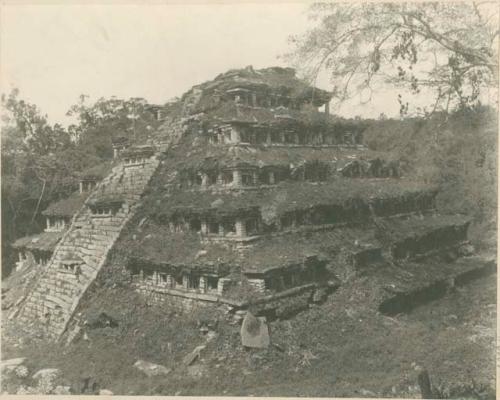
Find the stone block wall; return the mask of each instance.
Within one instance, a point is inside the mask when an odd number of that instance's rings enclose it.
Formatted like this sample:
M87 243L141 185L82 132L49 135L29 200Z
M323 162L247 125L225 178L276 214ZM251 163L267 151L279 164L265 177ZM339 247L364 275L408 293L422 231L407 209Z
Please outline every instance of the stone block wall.
M467 234L469 222L458 225L450 225L436 228L431 230L420 236L412 235L396 242L392 244L390 250L392 258L397 260L402 259L409 259L424 255L434 251L445 251L446 249L455 248L467 242Z
M180 313L189 313L200 310L218 308L225 309L224 307L228 308L220 303L210 301L206 301L195 298L184 297L155 291L147 288L142 288L137 291L146 299L146 301L150 304L167 306L169 311L174 311Z
M248 279L248 281L249 285L253 287L256 291L261 292L265 292L266 288L265 281L264 279Z
M232 282L230 279L226 278L220 278L218 282L217 292L219 296L223 296L227 290L231 287L232 283Z
M61 240L46 268L22 306L19 315L20 320L26 324L37 319L43 321L48 335L57 338L63 333L82 295L93 281L106 260L109 251L115 242L124 226L133 214L139 200L159 162L156 155L148 159L145 164L133 167L125 167L121 164L114 168L111 172L95 189L89 196L104 196L109 195L121 197L125 202L124 206L115 214L110 216L94 215L86 205L74 216L70 227ZM67 270L62 267L62 261L69 258L82 260L81 264L74 270Z

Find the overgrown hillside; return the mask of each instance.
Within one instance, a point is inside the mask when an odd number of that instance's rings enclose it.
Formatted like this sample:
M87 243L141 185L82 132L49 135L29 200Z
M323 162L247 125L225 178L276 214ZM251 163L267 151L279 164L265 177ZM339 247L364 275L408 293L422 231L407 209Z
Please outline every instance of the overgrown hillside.
M312 304L308 310L286 318L269 320L271 346L264 350L247 350L241 345L240 326L231 316L220 311L181 313L154 304L150 299L130 290L117 270L103 274L87 292L75 315L83 328L68 331L62 342L50 345L41 336L33 338L7 323L2 345L3 358L27 357L23 365L29 372L19 369L2 382L6 391L20 393L37 384L30 377L34 371L46 368L57 368L62 374L60 386L75 394L90 394L106 388L116 394L248 395L406 397L419 396L416 373L419 365L429 370L436 395L446 397L469 396L491 398L494 382L495 306L495 281L491 277L483 277L470 284L443 290L444 298L404 314L393 316L383 315L375 298L395 274L388 264L386 271L376 267L369 272L357 274L355 279L348 279L323 304ZM365 141L372 151L390 151L394 159L401 160L404 174L441 187L440 207L445 210L473 215L475 222L472 238L480 246L488 247L488 235L494 232L495 187L496 121L492 110L479 109L447 116L437 115L425 119L358 121L364 127ZM149 376L134 365L139 361L162 365L164 375ZM197 346L204 346L191 362L184 361ZM413 269L405 269L400 275L418 276ZM303 196L320 196L321 192L317 190ZM115 131L110 128L101 132L109 136ZM421 284L423 267L418 264ZM6 295L18 289L11 286ZM395 178L396 186L404 186Z
M443 298L416 309L412 313L389 317L376 312L372 300L372 277L366 276L341 287L324 304L316 305L290 319L270 321L271 347L263 350L245 350L241 344L240 325L223 315L207 311L179 314L151 304L148 300L120 285L96 285L88 297L92 299L81 308L79 318L86 321L85 331L69 347L63 343L48 344L20 339L15 335L8 335L12 339L3 343L3 358L27 357L25 364L30 374L42 368L58 368L63 374L59 384L70 387L73 394L97 394L101 388L122 395L190 395L374 397L399 397L418 398L417 367L428 369L435 392L443 397L493 398L495 370L495 279L488 276L451 292ZM134 366L139 359L168 367L169 373L149 377ZM3 383L4 390L15 392L22 386L35 385L28 379L9 374ZM186 365L185 358L199 345L206 346L192 365ZM86 380L95 383L95 388L84 389Z
M2 182L2 278L7 277L16 260L16 256L10 246L17 238L43 231L46 219L40 214L48 205L68 196L77 189L82 172L88 169L109 161L113 156L112 139L124 138L132 143L143 143L147 138L160 124L156 117L154 108L143 99L100 99L91 105L86 102L86 96L82 96L77 104L70 107L68 114L75 118L75 123L66 128L58 124L51 124L38 107L19 98L19 90L14 90L7 96L2 96L2 124L1 128Z
M365 142L372 150L387 150L400 160L406 175L422 179L439 187L438 206L441 210L468 214L475 219L470 232L471 239L477 245L494 246L496 242L496 227L497 199L496 185L497 169L496 165L498 128L497 112L491 108L481 107L476 109L460 111L450 114L434 114L427 119L417 118L410 118L399 120L392 119L373 121L364 132Z

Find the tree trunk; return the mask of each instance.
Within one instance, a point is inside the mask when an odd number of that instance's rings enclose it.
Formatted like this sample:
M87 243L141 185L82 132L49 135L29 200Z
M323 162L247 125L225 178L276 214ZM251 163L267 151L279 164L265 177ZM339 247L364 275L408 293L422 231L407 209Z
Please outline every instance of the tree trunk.
M43 182L42 190L40 195L34 212L31 221L31 223L33 223L38 213L39 207L44 194L46 184L46 180L44 179L38 178L41 179Z

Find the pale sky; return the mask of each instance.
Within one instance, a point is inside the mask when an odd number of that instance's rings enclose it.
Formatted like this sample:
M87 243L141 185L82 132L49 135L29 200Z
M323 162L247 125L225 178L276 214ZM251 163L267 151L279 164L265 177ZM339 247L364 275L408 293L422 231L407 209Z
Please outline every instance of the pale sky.
M12 87L20 88L21 97L37 105L54 122L68 123L65 113L81 94L89 95L91 100L114 96L119 98L142 97L153 103L163 104L174 96L180 96L194 85L210 79L231 68L240 68L249 65L259 68L285 64L276 57L288 51L287 39L289 35L304 32L308 27L307 3L244 4L141 5L3 5L0 17L0 81L2 92L9 92ZM347 116L377 117L382 111L390 116L398 114L399 106L393 93L387 97L376 96L377 101L361 106L356 99L334 112ZM326 78L316 84L326 89L331 89Z

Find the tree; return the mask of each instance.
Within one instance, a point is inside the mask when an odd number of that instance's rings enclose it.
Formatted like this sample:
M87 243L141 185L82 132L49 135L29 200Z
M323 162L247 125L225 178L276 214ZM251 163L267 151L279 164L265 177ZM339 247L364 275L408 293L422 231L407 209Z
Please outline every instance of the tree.
M1 158L2 178L2 258L3 273L7 273L13 262L10 258L12 252L8 245L18 237L39 231L43 223L40 217L42 210L51 202L67 196L78 188L78 173L83 170L102 161L94 154L79 146L72 138L70 132L58 124L50 125L47 119L36 106L19 98L19 91L15 88L10 94L2 96Z
M53 190L57 186L54 181L58 175L67 176L67 171L62 170L56 166L64 156L64 152L71 147L70 137L62 126L56 124L52 127L36 106L18 98L19 91L15 89L7 96L2 94L2 104L4 112L2 116L2 174L6 184L2 184L2 197L10 206L14 221L22 207L36 199L36 205L32 212L32 223L37 216L42 202L47 195L47 189Z
M400 161L403 175L410 179L432 183L440 187L437 199L440 210L444 212L464 213L474 218L469 237L475 242L480 241L496 244L497 193L496 189L497 169L496 165L497 153L497 112L493 108L483 106L470 109L462 109L447 113L446 123L443 122L445 112L436 112L426 118L418 117L399 119L374 120L364 132L365 144L376 151L389 152ZM435 131L440 132L435 142Z
M301 36L289 38L293 48L292 52L286 55L288 59L304 68L308 76L315 77L324 69L329 73L334 87L333 92L335 101L341 102L355 94L369 93L369 99L379 84L388 84L409 89L413 93L419 93L422 88L428 88L436 92L431 111L442 109L470 107L479 103L481 89L498 87L498 11L496 2L467 3L430 2L426 3L323 3L313 4L310 9L311 17L318 25ZM400 96L401 111L407 111L407 105Z
M1 97L3 115L1 131L2 150L2 228L3 264L7 268L12 265L8 244L20 236L37 232L41 227L40 213L49 203L70 195L78 188L79 173L88 168L112 157L113 153L111 142L113 137L124 136L137 143L144 143L147 138L161 122L156 119L154 109L144 99L134 98L127 100L101 98L93 104L86 104L86 96L80 96L80 101L70 108L69 115L76 116L78 123L65 128L58 124L51 125L46 117L37 106L19 98L19 90L15 89L9 94Z
M5 144L12 144L13 139L16 143L16 150L29 152L36 156L48 153L69 145L70 139L67 133L61 125L57 124L50 126L46 116L42 115L37 106L18 98L19 93L19 89L13 89L8 96L2 95L1 100L2 106L6 112L2 117L3 122L7 124L15 124L16 130L11 130L7 132L9 135ZM6 149L12 149L8 145Z
M90 152L94 153L103 158L111 158L113 153L111 142L114 137L121 136L126 137L133 142L144 142L148 136L159 123L147 102L141 98L132 98L128 100L113 98L109 99L101 98L93 104L86 104L87 96L81 95L78 103L72 106L67 114L76 117L79 125L71 125L68 129L72 137L81 146L88 148Z
M68 132L59 124L51 125L37 107L19 98L19 91L15 88L10 94L2 96L2 127L1 131L2 149L2 199L6 213L3 226L5 229L11 223L18 227L20 218L25 227L32 225L27 218L29 214L31 222L35 221L44 204L68 195L77 187L77 175L78 171L95 163L97 158L78 150Z

